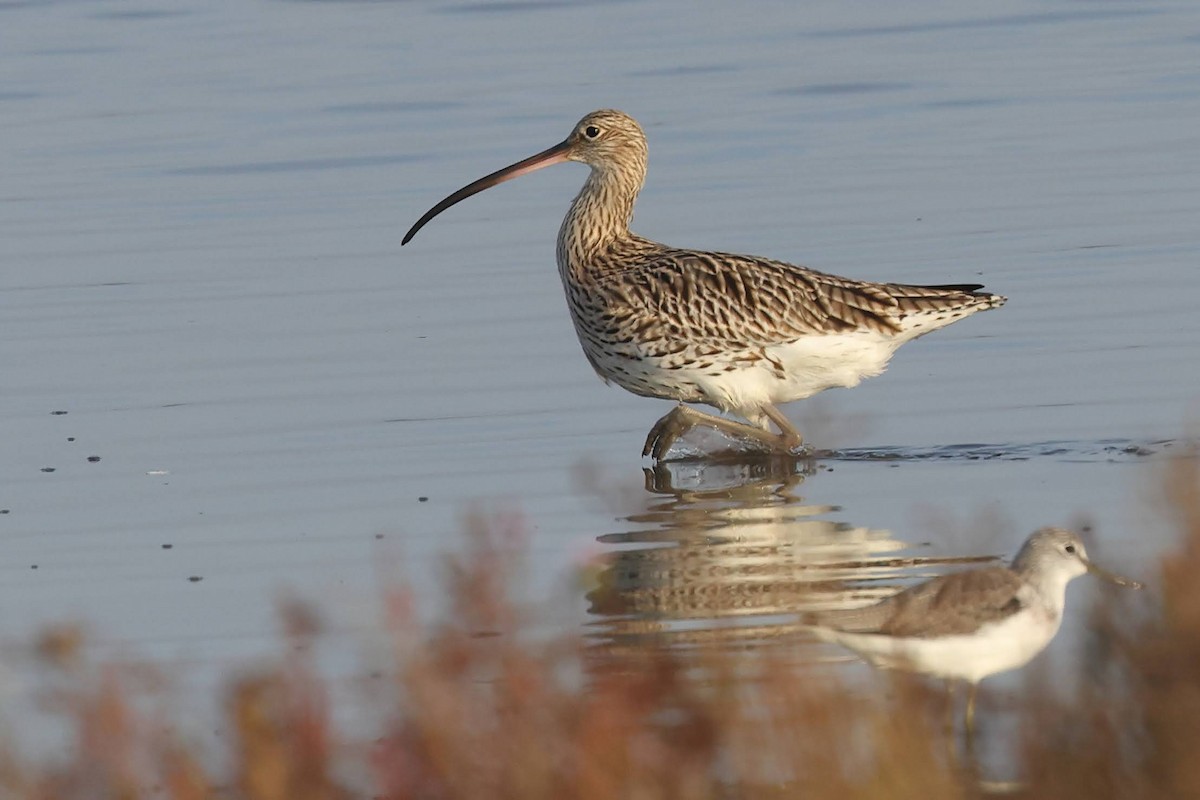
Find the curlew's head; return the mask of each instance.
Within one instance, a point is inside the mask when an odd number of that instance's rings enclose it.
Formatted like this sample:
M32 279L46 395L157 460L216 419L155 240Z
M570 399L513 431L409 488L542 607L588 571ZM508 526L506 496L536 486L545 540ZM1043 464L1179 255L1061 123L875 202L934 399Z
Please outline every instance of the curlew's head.
M645 176L647 149L645 136L639 124L629 115L617 110L605 109L590 112L578 122L565 140L542 152L483 177L451 194L426 212L406 233L400 244L407 244L424 225L443 211L463 200L488 188L548 166L566 161L574 161L588 164L596 172L628 184L635 196Z
M647 150L646 139L641 127L632 117L618 110L604 109L589 113L577 123L568 137L562 144L567 146L566 159L581 162L601 171L615 170L623 172L644 171Z

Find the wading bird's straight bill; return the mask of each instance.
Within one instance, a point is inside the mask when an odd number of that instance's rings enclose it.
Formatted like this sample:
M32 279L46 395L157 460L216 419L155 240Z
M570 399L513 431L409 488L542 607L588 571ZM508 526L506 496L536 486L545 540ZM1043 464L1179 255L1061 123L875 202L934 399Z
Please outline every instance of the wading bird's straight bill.
M1111 572L1100 567L1089 560L1085 560L1085 565L1089 573L1108 581L1116 585L1136 589L1140 589L1144 588L1144 584L1140 582L1124 576Z
M569 139L564 141L542 152L497 171L477 180L453 193L438 203L423 215L409 230L402 239L401 246L407 244L424 225L443 211L463 200L486 189L545 167L568 160L570 144Z
M591 366L601 378L641 396L672 400L678 404L654 425L644 443L643 454L662 461L679 438L696 426L715 429L761 449L793 457L804 456L802 435L776 406L835 387L851 387L884 371L894 352L906 342L975 313L1003 305L1005 297L981 291L978 284L916 285L859 281L761 257L669 247L633 233L629 228L635 202L646 178L647 144L641 125L624 112L604 108L584 116L562 143L465 186L428 210L402 238L405 245L431 219L458 202L495 185L555 163L574 160L592 168L560 227L556 249L557 265L578 339ZM706 404L741 419L708 413L683 404Z

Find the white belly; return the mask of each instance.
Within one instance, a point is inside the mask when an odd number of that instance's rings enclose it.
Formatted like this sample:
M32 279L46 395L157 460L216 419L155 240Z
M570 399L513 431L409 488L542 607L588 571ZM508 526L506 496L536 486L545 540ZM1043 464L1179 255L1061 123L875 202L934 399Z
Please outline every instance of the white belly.
M1060 617L1041 611L1026 610L1002 621L986 625L973 635L959 635L929 638L907 637L893 637L879 634L853 633L818 628L813 631L818 637L845 646L881 667L906 670L943 678L964 680L974 683L987 676L1020 667L1026 664L1050 642L1059 627Z
M703 372L693 377L712 405L750 417L757 416L759 407L765 403L784 403L809 397L829 388L855 386L864 379L881 374L902 340L872 331L858 331L851 333L808 336L791 343L767 347L761 351L764 357L751 365L724 372Z
M715 355L698 354L694 348L664 355L649 351L647 346L636 342L604 343L592 340L581 332L580 339L591 363L601 377L637 394L707 404L761 423L760 407L765 404L779 404L806 398L832 387L848 388L883 372L898 346L924 332L915 330L889 335L870 330L860 330L851 332L805 336L790 343L726 351Z

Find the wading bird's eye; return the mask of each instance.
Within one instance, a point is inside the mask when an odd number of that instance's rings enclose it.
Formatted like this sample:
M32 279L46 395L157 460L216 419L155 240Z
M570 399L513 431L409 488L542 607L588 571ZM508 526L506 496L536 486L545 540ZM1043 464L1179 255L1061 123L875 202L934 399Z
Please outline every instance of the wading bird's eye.
M597 138L600 134L600 129L594 125L590 125L585 128L584 133L587 138L592 139Z
M1068 553L1073 554L1076 552L1076 548L1073 544L1069 544L1065 546L1065 551Z

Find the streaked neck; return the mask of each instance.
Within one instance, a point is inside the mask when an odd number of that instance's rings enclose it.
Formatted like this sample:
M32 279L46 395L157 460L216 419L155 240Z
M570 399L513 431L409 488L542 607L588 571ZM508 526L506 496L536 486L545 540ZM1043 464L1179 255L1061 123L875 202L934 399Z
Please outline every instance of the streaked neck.
M631 238L629 227L635 203L645 172L643 164L639 171L602 170L594 167L581 190L573 201L560 229L557 245L557 258L560 270L565 276L568 272L578 279L582 277L587 265L616 243Z

